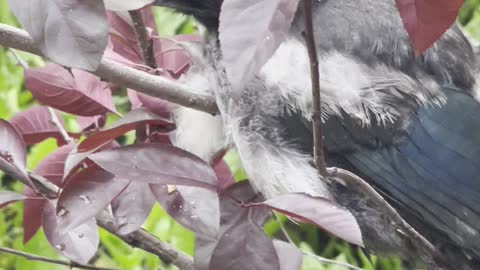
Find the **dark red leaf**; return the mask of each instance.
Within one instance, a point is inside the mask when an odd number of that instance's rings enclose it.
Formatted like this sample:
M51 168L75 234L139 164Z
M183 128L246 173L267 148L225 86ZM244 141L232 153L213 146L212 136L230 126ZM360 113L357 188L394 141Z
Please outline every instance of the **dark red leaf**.
M57 205L57 212L60 218L58 225L59 230L67 231L78 226L88 220L95 217L98 213L107 207L110 203L130 182L123 177L116 177L112 174L95 166L84 169L72 177L60 194Z
M22 135L27 145L35 144L40 142L48 138L55 138L61 145L66 143L59 131L51 121L51 116L49 112L47 107L39 106L38 106L22 111L14 115L10 120L11 124L15 126L16 128ZM61 118L59 115L58 118L61 122ZM63 125L63 122L60 123Z
M106 116L107 115L103 114L101 115L86 117L78 116L77 118L77 122L79 126L80 130L84 131L88 130L92 130L101 128L105 125L106 121Z
M51 246L55 248L56 251L62 254L74 262L86 264L94 255L98 247L99 241L99 236L96 222L94 218L87 220L77 227L66 231L60 229L58 222L61 217L57 217L55 201L48 201L45 205L42 217L42 225L45 235Z
M215 173L209 164L192 154L174 146L166 144L146 144L144 145L133 145L105 151L91 155L89 158L103 168L111 173L133 181L155 184L170 185L181 185L201 187L216 189L217 181Z
M273 240L273 243L280 261L280 270L299 270L302 264L303 256L300 250L296 247L289 243L282 241L277 240Z
M107 43L108 29L107 22L105 14L106 12L103 1L93 0L51 0L19 1L9 0L9 6L19 21L32 38L35 44L42 52L45 56L62 65L89 70L95 70L99 64Z
M25 70L25 82L27 87L35 98L41 102L49 106L68 113L83 116L96 116L110 111L116 113L112 98L111 91L108 87L107 83L103 82L97 77L87 72L78 70L72 70L73 75L61 66L53 64L48 64L47 66L39 68L31 68Z
M15 127L8 122L0 118L0 170L2 170L13 177L18 179L24 182L30 182L28 174L26 170L26 146L22 136L16 129Z
M170 112L174 109L174 105L166 101L146 95L142 94L128 88L128 96L132 105L132 109L135 109L143 107L146 108L153 113L166 118L170 118Z
M0 208L2 208L9 204L18 201L26 199L24 198L26 197L21 194L15 193L16 192L6 191L0 191Z
M80 152L87 152L98 148L106 144L127 132L146 125L156 125L161 126L164 130L164 132L169 132L174 129L174 124L168 119L159 116L152 113L147 110L140 108L127 114L116 122L110 127L101 131L94 133L79 144L77 151Z
M153 39L153 43L155 54L155 58L158 66L167 70L172 74L173 78L178 79L181 74L187 70L191 63L191 58L187 51L181 46L173 39L159 38Z
M261 203L250 204L250 206L261 206L268 207L274 210L301 221L312 223L334 235L349 242L363 247L362 233L356 220L349 211L324 198L310 196L310 195L298 193L291 193L273 198Z
M168 192L167 186L157 185L151 185L152 190L157 200L165 211L175 220L187 228L202 235L215 237L219 233L220 217L220 210L219 201L217 193L210 190L194 187L180 186L176 186L176 190L172 192Z
M45 178L57 186L62 187L62 181L64 177L65 165L66 160L70 153L74 150L75 146L74 144L70 144L61 147L56 150L50 154L40 162L34 170L35 173Z
M258 197L248 182L242 182L234 185L227 189L221 196L221 223L220 232L217 237L206 237L206 235L197 235L195 246L195 269L203 270L218 269L253 269L280 270L280 262L275 248L271 239L267 237L263 231L262 226L268 216L270 211L265 208L248 208L242 207L242 202L248 202Z
M458 12L463 3L463 0L396 0L397 6L403 21L404 26L408 33L416 53L418 55L430 47L434 42L438 40L455 21Z
M155 198L148 184L136 182L131 182L124 191L112 201L112 211L115 218L120 227L120 229L116 232L124 235L139 229L147 218L151 211L151 210L155 203Z
M73 173L82 165L91 165L91 161L86 158L93 153L105 150L112 149L116 148L120 146L116 141L111 141L111 142L99 148L91 151L85 152L78 152L76 149L70 153L65 162L64 177L64 182L68 181L68 180L72 174Z
M24 196L28 197L24 200L23 219L23 228L24 232L23 237L23 244L27 243L36 233L41 226L42 220L42 214L44 206L47 201L43 198L36 195L34 191L28 187L25 187L24 192Z
M214 169L218 179L218 183L219 187L220 190L224 190L235 183L235 181L232 174L230 169L224 160L220 160L220 161L215 164L217 165L214 165Z

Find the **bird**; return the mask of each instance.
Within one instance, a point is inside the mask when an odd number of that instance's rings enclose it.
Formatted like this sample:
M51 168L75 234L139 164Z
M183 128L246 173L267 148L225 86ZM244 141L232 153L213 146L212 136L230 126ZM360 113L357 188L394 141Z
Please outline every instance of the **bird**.
M393 0L315 0L312 9L316 43L320 66L320 84L322 99L322 126L327 167L344 168L362 177L380 192L412 226L434 244L453 268L446 269L480 269L480 93L477 83L478 62L470 44L456 24L452 25L443 36L421 55L416 55ZM226 145L235 146L247 174L253 185L267 198L290 192L301 192L333 199L350 210L359 222L367 247L377 253L394 253L411 258L412 248L399 231L363 196L353 193L340 184L321 179L312 161L313 149L311 116L312 110L311 84L308 53L302 35L304 28L304 16L299 8L285 40L257 74L245 86L245 90L237 102L224 102L226 116L213 116L187 108L178 108L174 114L177 127L173 140L175 144L207 160ZM207 53L201 49L192 49L192 68L180 80L197 93L215 95L221 104L224 88L219 80L219 72L212 63L221 58L221 50L207 46ZM153 5L173 8L182 13L192 15L205 26L210 38L217 39L222 0L156 0Z

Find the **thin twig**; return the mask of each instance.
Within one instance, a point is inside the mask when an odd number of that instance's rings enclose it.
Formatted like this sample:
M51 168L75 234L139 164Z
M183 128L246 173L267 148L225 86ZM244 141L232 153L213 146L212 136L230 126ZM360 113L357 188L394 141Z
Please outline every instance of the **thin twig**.
M130 10L129 13L133 23L133 28L143 56L143 59L146 65L156 70L157 66L153 49L153 41L147 27L146 26L142 15L141 10Z
M327 174L324 153L322 129L321 99L319 64L314 33L312 13L313 0L303 0L303 4L306 28L304 34L304 36L309 55L311 76L313 105L312 121L314 142L314 158L317 169L321 175L326 176Z
M0 247L0 253L6 253L22 257L28 260L34 261L38 261L53 264L66 266L70 268L74 268L90 270L118 270L113 268L98 267L91 265L79 264L71 262L64 261L62 260L52 259L32 254L12 249L3 247Z
M214 115L218 114L218 108L213 97L194 94L194 91L179 83L160 76L156 76L127 66L109 59L103 58L100 63L96 71L91 73L94 74L105 80L115 83L148 95L166 100L176 104L208 113ZM34 42L27 32L21 29L0 23L0 46L9 47L42 56L41 51L35 46Z
M173 247L160 241L153 235L141 229L125 235L121 235L117 233L121 228L110 215L105 212L101 212L97 217L97 221L100 226L111 233L115 235L126 243L134 247L138 248L156 255L165 263L172 263L182 270L194 270L193 258L177 250Z
M440 266L445 266L446 262L437 248L428 240L419 233L401 217L399 213L371 186L364 180L351 172L338 168L328 168L327 171L330 177L337 178L342 182L347 184L349 188L355 192L365 195L377 205L386 216L393 222L392 225L399 228L398 230L403 234L405 234L412 243L422 252Z
M13 55L17 61L19 65L20 65L25 69L29 67L27 62L22 58L20 56L14 49L10 48L9 49L9 50Z
M49 115L50 113L51 122L57 129L60 133L63 139L68 143L72 142L72 139L61 123L54 109L50 107L48 107Z

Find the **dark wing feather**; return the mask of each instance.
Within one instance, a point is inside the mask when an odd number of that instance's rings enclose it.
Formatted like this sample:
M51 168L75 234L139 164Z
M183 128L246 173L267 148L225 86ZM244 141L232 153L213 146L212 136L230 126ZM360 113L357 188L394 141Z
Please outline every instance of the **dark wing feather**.
M407 133L399 143L374 149L358 145L354 151L342 155L357 170L377 187L387 192L416 215L425 226L430 226L445 233L456 245L469 250L478 255L480 254L480 118L480 104L470 96L462 92L451 89L446 89L447 103L440 108L422 108L411 118L412 122Z

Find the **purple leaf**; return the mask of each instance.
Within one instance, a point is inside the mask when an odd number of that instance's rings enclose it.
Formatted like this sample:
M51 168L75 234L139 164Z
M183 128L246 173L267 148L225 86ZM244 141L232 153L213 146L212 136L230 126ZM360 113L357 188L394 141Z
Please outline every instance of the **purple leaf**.
M115 218L120 227L118 233L123 235L128 234L140 228L150 213L155 203L155 198L148 184L135 182L129 184L127 188L118 196L112 201L112 211Z
M21 1L9 0L9 6L26 31L31 35L36 45L42 52L45 55L54 61L62 65L89 70L95 70L98 66L107 44L108 29L105 10L103 1L93 0L23 0Z
M210 190L195 187L177 186L175 191L169 193L166 186L158 185L151 185L152 190L157 200L165 211L175 220L187 228L199 234L207 236L214 236L218 234L220 222L220 210L218 194Z
M79 126L80 130L84 131L89 130L93 130L101 128L105 125L106 121L106 116L107 115L103 114L101 115L86 117L78 116L77 118L77 122Z
M306 194L294 193L290 193L281 196L275 197L264 202L250 204L250 206L262 206L267 207L301 221L312 223L319 227L336 236L349 242L363 247L363 241L361 232L358 224L356 220L348 210L337 205L331 201L324 198L310 196Z
M65 163L67 158L74 149L75 145L74 144L70 144L61 147L56 150L50 154L40 162L34 170L35 173L45 178L57 186L62 188L62 181L64 177Z
M2 208L6 206L11 203L26 199L24 198L26 197L21 194L9 191L0 191L0 208Z
M220 190L224 190L228 188L230 186L236 183L234 179L230 169L224 160L220 160L214 165L214 169L218 179L218 183L219 187Z
M296 247L289 243L282 241L277 240L273 240L273 243L280 261L280 270L299 270L302 264L303 256L300 250Z
M44 67L25 69L25 80L26 86L37 100L49 106L68 113L83 116L96 116L110 111L116 113L113 103L111 91L108 87L107 83L103 82L97 77L86 72L78 70L71 70L74 76L61 66L53 64L49 64Z
M296 12L299 0L224 0L220 16L219 37L223 54L224 65L226 69L229 80L234 90L241 90L244 83L249 81L260 69L274 53L281 43L286 37L292 21Z
M270 212L266 209L258 208L248 208L242 207L242 203L254 200L258 197L248 182L242 182L232 186L223 193L220 200L221 206L221 223L220 232L217 237L213 237L207 238L203 235L197 238L195 259L196 269L202 270L213 269L231 269L235 270L252 269L280 270L279 259L273 243L271 239L264 234L262 226Z
M54 138L62 144L66 143L59 131L52 122L50 114L47 107L37 106L20 112L16 114L10 119L10 123L16 127L16 128L22 135L27 145L30 145L38 143L48 138ZM58 118L61 121L61 117L59 115ZM63 127L63 122L61 122L62 125Z
M89 165L89 163L93 163L91 161L86 158L93 153L105 150L116 148L120 146L116 141L111 141L111 142L97 149L91 150L93 151L83 152L78 152L77 149L76 149L70 153L65 162L64 175L64 180L62 181L67 181L72 174L73 173L83 164L84 165Z
M191 63L191 58L187 51L174 40L173 39L159 38L153 39L153 43L155 54L155 58L158 66L168 70L174 78L178 79L181 74L187 70Z
M142 8L147 5L153 2L153 0L127 0L129 1L121 0L104 0L105 5L107 9L115 11L123 11L136 10Z
M217 179L215 173L211 167L201 159L186 151L168 144L147 144L145 145L136 145L123 147L94 154L88 157L93 161L106 170L114 174L133 181L155 184L170 185L181 185L201 187L215 189L217 185Z
M60 218L57 226L59 230L67 231L78 226L88 220L95 217L101 211L107 207L110 203L130 182L123 177L116 177L112 174L95 166L84 169L72 177L60 194L57 205L57 212Z
M44 206L48 201L41 197L39 197L29 188L25 186L24 195L28 197L24 200L23 219L23 244L27 243L36 233L41 226L42 220L42 214Z
M77 152L85 152L90 151L107 144L108 143L127 132L146 125L156 125L161 126L164 130L164 132L169 132L174 129L174 124L168 119L161 117L141 108L134 111L131 111L108 128L93 134L80 143Z
M42 217L42 224L45 235L51 246L55 248L55 250L75 262L86 264L94 255L98 247L99 241L99 236L96 222L94 218L89 219L77 227L66 231L61 230L58 223L60 217L57 218L55 201L46 202Z
M2 170L13 177L18 179L25 183L30 181L25 165L26 163L26 146L21 135L10 123L0 118L0 170Z
M132 108L136 109L143 107L155 114L166 118L170 118L170 112L174 109L174 105L166 101L143 94L142 94L128 88L128 96L132 105Z

